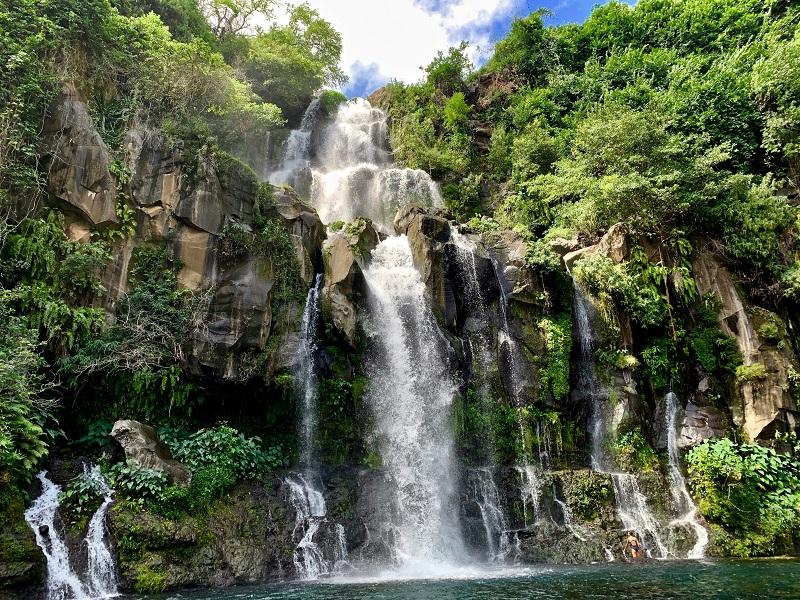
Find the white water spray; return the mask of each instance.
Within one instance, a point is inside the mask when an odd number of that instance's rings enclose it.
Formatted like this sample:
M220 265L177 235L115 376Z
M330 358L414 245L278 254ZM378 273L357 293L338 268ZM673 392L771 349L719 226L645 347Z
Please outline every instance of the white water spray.
M296 545L293 555L293 561L298 578L312 580L333 572L347 561L346 539L344 529L340 524L335 524L336 536L335 544L325 543L330 523L326 517L327 510L322 490L322 482L316 470L316 455L314 447L318 421L318 380L316 368L316 359L318 338L317 331L321 318L320 295L323 279L322 274L318 274L314 286L309 290L302 319L300 344L297 349L295 375L298 386L301 406L300 424L301 444L301 463L305 472L290 474L285 480L289 493L289 500L295 510L295 521L293 536Z
M25 519L34 532L37 544L41 549L47 559L48 579L47 600L65 600L89 597L88 592L71 566L67 546L56 523L58 514L60 487L49 480L43 471L37 475L42 487L42 493L24 513Z
M100 473L98 467L84 467L85 476L91 480L105 499L91 519L85 541L88 553L88 563L87 572L83 580L73 569L70 559L68 547L61 533L58 516L60 487L48 479L44 471L37 475L43 492L23 514L34 533L36 541L46 558L48 571L47 600L79 600L87 598L106 598L118 595L115 564L107 542L105 522L107 512L113 500L113 493Z
M103 497L103 502L90 520L85 542L88 550L88 560L87 567L88 587L93 597L103 598L117 595L117 579L115 562L107 543L108 535L106 523L107 514L113 502L113 492L97 466L90 468L84 464L84 474L92 483L94 487Z
M667 434L667 441L670 491L675 505L681 516L671 522L671 526L688 526L695 532L695 544L688 553L687 558L692 559L702 559L709 540L708 532L698 520L698 509L687 489L685 479L682 473L677 443L679 406L678 396L670 390L665 397L665 430Z
M470 469L467 476L467 484L470 496L477 505L481 514L486 540L487 553L490 561L503 561L509 554L511 547L508 531L509 527L502 506L498 490L491 469L487 468Z
M323 222L329 224L337 220L350 221L357 217L369 217L379 229L391 234L394 216L399 207L412 202L433 206L443 206L443 201L437 185L426 172L416 169L399 168L393 165L388 143L388 130L386 114L362 99L356 99L340 105L334 118L319 134L319 146L313 154L311 146L315 138L314 131L317 121L318 108L309 107L299 129L292 132L287 141L282 164L269 178L272 183L290 183L304 196L309 176L311 181L308 199L317 209Z
M301 423L301 464L307 469L312 469L314 462L314 447L318 415L318 380L316 370L317 338L317 331L321 318L320 294L323 280L323 274L317 274L315 284L308 292L301 327L301 337L296 356L295 379L299 388L302 412L300 417Z
M364 271L369 293L369 310L364 324L370 347L367 364L370 381L367 400L374 416L379 447L395 506L386 508L385 521L395 523L397 535L393 541L394 556L399 567L407 572L428 573L448 567L463 560L465 554L457 512L454 449L450 419L453 399L458 390L449 375L444 340L430 308L424 283L413 265L411 251L406 236L396 236L383 240L372 253L372 262Z
M662 542L657 521L648 506L635 475L621 472L617 469L613 457L609 456L606 450L607 441L614 429L614 420L607 407L608 394L598 382L594 367L594 359L592 343L592 327L590 315L590 302L578 284L573 281L575 326L578 333L580 346L580 356L578 376L578 389L583 393L588 395L591 403L591 456L592 468L599 472L609 474L612 478L618 517L626 530L635 530L649 557L656 551L658 558L666 558L668 554L667 546Z

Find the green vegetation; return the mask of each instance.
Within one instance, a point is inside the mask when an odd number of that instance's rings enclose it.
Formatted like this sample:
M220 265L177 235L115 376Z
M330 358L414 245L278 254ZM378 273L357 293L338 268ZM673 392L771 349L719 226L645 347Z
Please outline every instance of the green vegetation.
M568 397L569 391L570 359L572 344L572 321L571 314L565 313L560 315L555 319L543 318L539 320L538 326L544 340L546 352L545 358L546 362L539 370L539 378L542 394L549 395L557 402L563 402Z
M795 437L789 445L790 452L784 453L754 444L735 444L727 439L708 441L691 450L687 458L692 490L701 512L716 528L715 545L720 552L743 557L791 553L793 535L797 535L800 528L800 465L797 458L800 448Z
M426 70L424 81L410 85L395 82L387 87L392 143L398 160L408 166L426 168L442 181L446 206L480 233L496 226L511 228L526 235L528 265L545 274L563 269L548 243L558 237L578 239L583 247L596 242L615 225L621 253L599 251L576 262L571 271L599 306L611 339L633 336L635 348L607 348L607 356L624 349L660 391L684 373L680 366L696 360L707 373L727 381L741 361L731 341L720 333L715 314L707 320L694 277L694 262L699 253L713 248L736 274L750 299L784 318L798 311L798 206L791 199L798 189L798 60L800 11L790 3L728 0L680 1L642 0L633 7L615 0L596 8L585 24L545 27L541 11L517 20L485 66L471 72L464 44L439 54Z

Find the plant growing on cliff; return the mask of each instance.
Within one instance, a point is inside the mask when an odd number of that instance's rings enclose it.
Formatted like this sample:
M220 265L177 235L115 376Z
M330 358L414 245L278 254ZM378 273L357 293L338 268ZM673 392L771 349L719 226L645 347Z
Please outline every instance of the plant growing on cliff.
M49 444L56 435L52 414L57 405L50 395L52 385L44 375L45 360L39 354L40 343L36 331L29 328L5 306L0 302L0 481L7 483L13 480L25 481L31 477L39 462L47 453Z
M85 343L74 356L65 358L61 365L62 371L70 376L70 384L78 386L82 377L89 375L100 376L114 374L107 381L106 386L116 401L116 410L124 406L135 414L149 420L157 416L169 414L174 407L191 413L191 395L194 387L187 381L182 368L185 358L185 348L194 332L203 327L211 296L210 290L194 294L179 288L177 278L178 265L163 249L137 248L132 258L130 272L131 290L120 299L116 321L99 336Z
M560 315L556 319L544 318L539 320L538 327L543 337L546 351L545 358L545 364L539 369L539 376L541 388L544 394L549 393L556 402L563 402L569 394L570 356L572 345L572 321L571 314L565 313Z

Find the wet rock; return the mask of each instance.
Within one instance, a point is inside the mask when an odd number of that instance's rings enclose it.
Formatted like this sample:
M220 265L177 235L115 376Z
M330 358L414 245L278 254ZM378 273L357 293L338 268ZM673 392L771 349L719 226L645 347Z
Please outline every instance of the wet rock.
M445 270L444 246L450 239L451 230L449 221L439 210L419 205L406 205L399 210L394 220L395 230L398 235L407 235L415 268L419 271L424 282L430 293L434 311L440 321L452 328L455 324L455 314L449 301Z
M188 484L191 479L191 472L185 465L173 459L167 446L160 441L156 432L152 427L133 420L120 420L115 422L110 435L122 446L127 460L132 460L144 467L158 470L166 473L172 482L177 483Z
M346 225L343 231L332 238L325 247L324 253L325 273L324 286L322 292L322 309L326 319L330 321L352 347L357 347L357 306L360 298L363 294L365 284L362 268L365 261L378 242L378 236L371 223L365 219L360 219L351 224Z

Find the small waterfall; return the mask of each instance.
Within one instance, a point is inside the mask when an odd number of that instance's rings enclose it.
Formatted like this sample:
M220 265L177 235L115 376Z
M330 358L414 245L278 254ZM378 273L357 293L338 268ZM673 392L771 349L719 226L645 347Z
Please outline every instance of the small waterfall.
M48 479L44 471L36 475L42 487L42 493L24 513L25 519L33 531L38 545L46 557L48 573L48 587L47 600L73 600L87 598L105 598L118 595L115 562L108 546L105 521L108 510L113 500L113 492L96 466L90 469L85 466L84 473L104 497L104 501L90 520L85 542L88 553L88 565L84 583L71 566L68 547L62 536L58 516L60 487Z
M330 523L326 517L327 511L322 489L322 482L316 471L316 454L314 448L318 416L318 384L316 360L318 338L317 332L321 319L320 294L324 275L317 274L314 287L309 290L302 318L300 343L297 349L295 375L299 390L301 413L300 417L301 463L305 472L290 474L285 480L289 493L289 499L295 510L295 521L293 537L296 543L293 559L296 572L301 579L309 580L330 574L347 561L346 537L343 525L335 524L336 539L334 544L325 544Z
M293 560L296 572L301 579L312 580L331 572L334 565L326 559L323 549L314 539L325 519L326 507L323 495L315 486L309 483L303 475L295 473L287 477L285 481L289 489L289 499L296 512L293 536L297 544L293 554Z
M58 515L60 487L49 480L44 471L37 475L42 487L42 493L24 513L25 519L34 532L37 544L41 549L46 558L48 573L48 593L47 600L66 600L89 597L89 593L71 566L67 546L56 523Z
M491 468L477 468L468 471L467 483L470 497L477 505L480 511L486 537L486 544L489 559L493 561L503 561L509 554L511 547L508 531L509 527L503 510L498 491Z
M679 402L676 394L671 391L665 395L665 429L667 436L668 462L669 471L670 491L675 505L681 516L669 523L674 526L688 526L695 532L696 540L695 544L686 557L692 559L702 559L709 540L708 532L698 520L698 509L687 489L685 479L682 473L677 441L678 429Z
M608 395L599 383L595 372L590 311L590 302L578 284L573 279L575 324L579 338L580 356L578 376L578 389L587 396L591 404L591 456L592 468L599 472L610 474L612 478L618 517L626 530L635 530L648 555L652 555L653 544L660 558L666 558L667 549L660 537L658 523L647 505L646 498L641 490L637 479L634 475L618 471L613 457L609 456L606 448L608 438L613 432L613 419L608 413L607 407Z
M302 118L299 128L291 131L285 142L282 161L277 170L270 174L268 180L272 185L289 185L302 195L306 195L310 187L311 177L311 140L313 129L320 111L320 99L314 99L307 108Z
M364 325L369 344L367 370L371 381L366 400L374 416L378 444L395 505L386 507L385 522L394 524L396 534L392 542L395 559L399 566L412 574L437 572L463 559L465 552L458 518L456 474L451 421L452 403L458 389L449 374L446 340L439 330L426 297L426 287L413 263L408 239L404 236L387 237L373 251L371 264L363 271L368 289L369 305Z
M308 292L301 325L301 337L296 356L295 378L299 386L302 412L301 417L301 464L307 469L312 469L314 462L314 438L316 434L318 413L318 383L316 367L317 341L317 331L321 318L320 294L323 281L323 273L316 276L315 285Z
M84 474L93 483L94 487L103 497L103 502L90 520L85 542L87 546L88 554L87 572L88 578L88 586L92 596L97 597L109 597L117 594L117 577L114 559L107 543L108 535L106 524L107 513L113 501L113 492L97 466L90 468L84 464Z
M520 491L523 510L523 520L525 527L539 523L541 518L541 503L543 492L543 484L541 475L534 465L528 464L514 467L520 477ZM529 519L529 513L532 519Z

